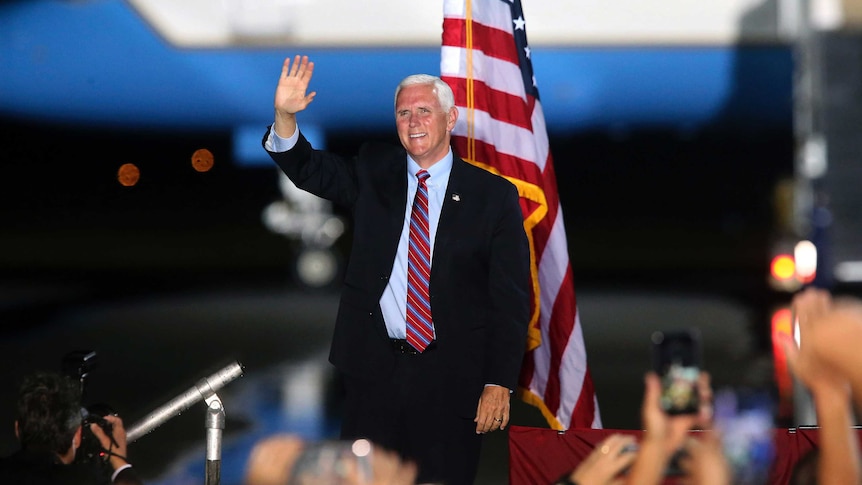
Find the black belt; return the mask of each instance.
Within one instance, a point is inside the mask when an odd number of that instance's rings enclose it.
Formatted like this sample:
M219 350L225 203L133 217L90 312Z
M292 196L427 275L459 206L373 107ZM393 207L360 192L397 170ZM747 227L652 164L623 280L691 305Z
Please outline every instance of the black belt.
M436 348L436 340L431 342L426 348L424 352L420 352L404 339L398 339L390 338L390 342L392 347L396 353L404 354L415 355L433 350Z

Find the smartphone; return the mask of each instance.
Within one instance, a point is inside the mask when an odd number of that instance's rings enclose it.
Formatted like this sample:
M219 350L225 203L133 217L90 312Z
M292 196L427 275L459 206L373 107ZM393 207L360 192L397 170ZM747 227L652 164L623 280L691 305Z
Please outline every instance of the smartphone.
M672 415L697 413L699 409L699 400L697 384L702 363L700 333L694 328L670 331L657 331L652 334L651 340L652 344L653 368L660 378L662 386L661 401L661 407L667 413Z

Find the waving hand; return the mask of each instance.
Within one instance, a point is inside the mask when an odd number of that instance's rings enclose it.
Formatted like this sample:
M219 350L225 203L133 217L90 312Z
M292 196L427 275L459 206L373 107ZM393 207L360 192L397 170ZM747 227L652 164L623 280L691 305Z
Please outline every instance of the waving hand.
M292 63L289 57L285 59L275 94L274 105L276 115L274 129L279 136L288 137L292 135L296 128L296 122L295 115L306 108L315 97L316 92L307 93L307 89L313 73L314 63L309 61L307 56L296 55Z

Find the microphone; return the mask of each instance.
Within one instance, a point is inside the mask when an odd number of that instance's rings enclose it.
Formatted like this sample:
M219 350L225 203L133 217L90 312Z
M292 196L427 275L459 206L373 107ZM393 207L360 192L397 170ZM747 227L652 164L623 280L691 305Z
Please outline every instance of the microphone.
M140 437L150 432L171 418L181 413L197 402L209 398L225 385L243 374L243 367L239 362L235 362L208 377L201 379L191 388L174 398L151 413L141 420L127 428L127 443L132 443Z

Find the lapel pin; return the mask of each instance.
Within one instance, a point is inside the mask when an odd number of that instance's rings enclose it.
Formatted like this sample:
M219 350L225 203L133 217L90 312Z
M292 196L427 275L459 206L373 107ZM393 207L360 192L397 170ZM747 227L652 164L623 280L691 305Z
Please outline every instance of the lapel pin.
M458 194L452 194L452 200L456 202L460 202L460 195Z

